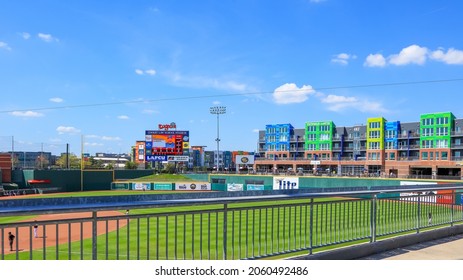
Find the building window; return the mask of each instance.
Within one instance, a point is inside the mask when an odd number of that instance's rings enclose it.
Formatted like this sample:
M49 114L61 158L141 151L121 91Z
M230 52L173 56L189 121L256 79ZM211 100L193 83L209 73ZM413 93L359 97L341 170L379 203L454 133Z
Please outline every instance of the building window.
M436 148L448 148L448 140L446 139L442 139L440 140L436 140Z
M391 160L395 160L395 153L390 153L389 156L390 154L389 159Z
M288 140L288 139L287 135L280 135L280 137L279 141L282 142L287 142Z
M425 118L427 119L422 119L422 125L427 126L433 125L434 123L434 119L432 118Z
M441 159L443 160L447 160L448 158L448 152L442 152L441 155Z
M317 130L316 131L316 126L308 126L307 129L308 132L316 132Z
M370 142L369 144L368 142L368 147L369 149L376 150L380 149L380 143L378 142Z
M307 138L309 138L306 140L311 141L316 141L317 139L316 138L316 134L308 134Z
M320 143L320 150L330 150L330 144L326 143L322 143L321 145Z
M289 146L283 144L279 145L279 151L288 151L288 147Z
M380 132L378 131L370 131L369 134L369 138L380 138Z
M330 140L330 135L328 134L320 134L320 140L325 141Z
M308 150L312 150L310 151L316 150L316 144L308 144L307 149Z
M422 160L427 160L428 158L428 152L422 152Z
M439 127L437 128L436 129L436 135L439 136L447 136L448 134L448 127Z
M422 132L422 136L433 136L434 134L434 129L432 128L423 128Z
M397 133L395 133L397 132L393 130L390 130L386 131L386 138L396 138Z
M274 127L271 127L267 128L267 133L272 134L274 134L276 132L276 128Z
M373 129L382 127L380 126L380 122L372 122L370 123L369 124L369 128Z
M330 131L330 126L328 125L321 125L320 127L320 131Z
M389 150L392 149L396 149L397 146L395 142L389 141L390 142L386 142L386 147L384 148Z
M441 117L436 119L436 123L437 125L441 125L448 124L449 118L447 117Z
M433 148L433 140L423 140L422 143L422 148Z

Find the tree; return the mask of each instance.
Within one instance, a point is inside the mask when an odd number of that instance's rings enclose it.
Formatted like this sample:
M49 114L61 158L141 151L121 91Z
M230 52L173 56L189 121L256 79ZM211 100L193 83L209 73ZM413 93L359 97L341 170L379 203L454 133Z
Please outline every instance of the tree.
M164 166L164 168L163 173L167 173L171 174L175 173L176 169L175 164L171 163L169 163Z
M138 166L135 162L129 161L127 163L126 161L125 168L126 169L131 169L133 170L138 168Z
M74 154L70 153L72 154L69 154L69 158L70 168L73 169L80 169L81 167L81 162L79 158ZM66 164L66 154L61 154L61 155L56 161L56 165L63 169L67 167Z
M39 155L36 160L35 163L37 169L42 169L48 167L49 163L49 160L43 155Z

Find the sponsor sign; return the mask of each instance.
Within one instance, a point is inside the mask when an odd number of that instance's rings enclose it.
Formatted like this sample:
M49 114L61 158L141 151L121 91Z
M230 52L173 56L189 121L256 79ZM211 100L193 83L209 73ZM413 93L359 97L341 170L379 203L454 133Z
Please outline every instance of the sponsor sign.
M227 191L243 191L243 184L228 183L227 186Z
M146 155L146 161L167 161L167 156L165 155Z
M150 183L140 182L135 182L137 183L132 183L132 189L135 190L150 190L150 185L151 185Z
M177 123L173 122L169 124L158 124L158 128L161 130L166 130L166 131L170 129L176 129L176 124Z
M297 177L274 177L273 180L273 190L295 189L298 189L299 187L299 178Z
M311 160L310 163L312 165L320 165L321 163L321 161L317 160Z
M435 191L425 191L421 192L412 192L400 193L400 200L414 202L418 202L418 199L420 202L431 203L436 203L437 199L436 194L438 193Z
M167 161L172 162L188 162L189 160L189 156L167 156Z
M254 155L237 155L236 158L236 164L254 164Z
M248 184L246 187L248 191L264 190L264 185Z
M153 185L153 189L156 190L172 190L172 184L170 183L154 183Z
M211 190L211 184L209 183L175 183L175 190L197 191L202 191Z

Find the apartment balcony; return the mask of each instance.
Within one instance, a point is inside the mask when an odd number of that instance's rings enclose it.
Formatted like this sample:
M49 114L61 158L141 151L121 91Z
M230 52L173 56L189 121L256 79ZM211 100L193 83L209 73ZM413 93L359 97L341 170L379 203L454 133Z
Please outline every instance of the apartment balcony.
M409 137L408 135L401 135L403 134L398 135L398 137L396 138L401 139L416 138L420 138L420 134L418 133L410 133Z

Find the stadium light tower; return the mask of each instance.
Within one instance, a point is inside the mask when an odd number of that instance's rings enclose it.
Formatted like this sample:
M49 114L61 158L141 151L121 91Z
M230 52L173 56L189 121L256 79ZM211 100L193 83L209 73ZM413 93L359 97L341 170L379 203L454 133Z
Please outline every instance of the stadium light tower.
M219 135L219 115L221 114L225 114L226 112L226 107L224 106L213 106L215 107L210 107L210 113L212 114L216 114L217 116L217 137L215 141L217 142L217 162L216 166L217 168L217 172L218 172L220 168L219 163L219 144L220 140Z

